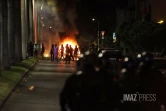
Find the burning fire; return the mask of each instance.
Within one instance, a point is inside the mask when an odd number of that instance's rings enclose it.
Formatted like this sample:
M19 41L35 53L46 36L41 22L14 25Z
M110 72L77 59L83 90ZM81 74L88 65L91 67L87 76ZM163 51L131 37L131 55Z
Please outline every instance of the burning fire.
M44 57L49 57L49 54L45 54Z
M64 48L64 54L66 50L65 46L66 48L66 44L68 44L68 46L72 45L70 46L74 49L77 44L77 47L78 49L79 47L76 41L77 40L71 39L66 38L66 39L61 42L59 46L59 49L61 49L61 45L63 44ZM78 53L79 54L80 54L79 50Z
M68 44L68 46L72 45L70 46L74 49L77 44L77 47L79 49L78 43L76 41L76 40L70 38L70 39L67 38L65 39L61 42L60 41L59 48L59 52L58 56L60 57L61 53L60 55L61 49L60 51L62 43L64 47L64 55L66 51L66 44ZM49 51L48 50L46 51L45 49L44 57L50 57ZM78 51L78 58L80 54L80 51Z

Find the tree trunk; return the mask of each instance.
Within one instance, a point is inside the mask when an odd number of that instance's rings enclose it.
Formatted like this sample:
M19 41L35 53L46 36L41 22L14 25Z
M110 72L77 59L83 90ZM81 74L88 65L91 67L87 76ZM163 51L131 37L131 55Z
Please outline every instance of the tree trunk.
M10 68L8 56L8 35L7 37L8 33L7 29L8 31L7 23L8 17L8 13L7 0L5 0L1 3L3 3L2 7L3 5L3 61L4 67L8 69L9 68Z
M21 2L20 1L22 0L15 0L15 15L17 19L16 20L16 24L15 28L16 26L15 31L15 51L16 53L15 52L16 61L19 62L23 60L22 55L22 45L21 30Z
M3 36L2 31L3 33L2 28L2 22L3 24L2 19L2 1L0 1L0 76L2 74L3 66L3 61L2 63L3 57Z
M27 9L26 4L27 6L27 0L21 0L21 23L22 29L21 27L22 33L22 53L23 59L26 59L27 51L27 43L28 37L27 34L28 36L27 31L27 12L26 7Z
M10 65L14 63L15 63L15 39L14 34L15 22L15 18L14 13L15 15L14 10L14 1L12 0L7 0L8 4L7 2L8 6L8 25L7 23L8 27L8 55L9 63Z
M29 32L30 36L29 34L29 40L33 42L33 7L32 0L29 0L28 2L29 16Z

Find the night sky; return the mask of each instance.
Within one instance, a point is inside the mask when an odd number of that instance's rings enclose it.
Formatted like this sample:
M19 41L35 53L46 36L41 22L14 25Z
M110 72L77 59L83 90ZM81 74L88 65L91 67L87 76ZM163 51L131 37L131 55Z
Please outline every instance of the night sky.
M106 31L105 32L109 35L111 35L115 28L116 22L115 8L117 3L116 4L115 0L104 0L100 1L94 0L79 0L81 1L77 3L77 17L78 15L77 22L77 27L81 35L82 33L87 34L96 35L97 27L97 23L93 22L92 23L92 18L95 18L99 20L100 22L100 30Z
M105 31L107 36L112 36L112 34L115 30L117 21L116 20L116 8L122 8L127 5L127 1L129 0L95 0L47 0L50 1L56 1L57 4L58 2L58 8L56 5L56 7L58 10L59 21L55 21L53 22L59 23L62 28L60 28L65 30L61 32L63 33L64 32L66 33L61 35L73 35L77 34L78 31L79 33L79 35L88 36L92 36L96 37L98 29L97 24L97 22L92 21L92 18L94 18L100 21L100 31ZM158 1L154 0L151 1L153 1L152 4L152 19L163 19L163 21L166 16L165 17L165 13L160 13L163 12L165 9L165 3L163 2L160 3L159 1L162 1L164 0L158 0ZM61 30L56 28L57 31ZM55 12L53 10L53 12L55 16ZM55 26L57 27L57 23ZM154 3L153 3L154 1L156 2ZM159 9L161 10L156 10Z
M152 19L155 20L159 21L162 20L166 21L166 0L152 0Z

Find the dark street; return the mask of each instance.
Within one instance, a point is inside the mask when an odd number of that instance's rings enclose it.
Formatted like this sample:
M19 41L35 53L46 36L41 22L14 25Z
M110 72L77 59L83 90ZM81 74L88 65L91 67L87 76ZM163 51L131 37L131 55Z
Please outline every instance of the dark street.
M71 62L71 64L65 64L65 63L61 61L57 63L58 62L51 62L48 60L41 60L36 64L32 70L28 73L9 98L2 109L2 111L58 111L60 110L59 105L59 93L61 90L63 86L65 80L70 74L74 72L76 67L74 62Z
M100 1L94 0L0 0L0 111L88 111L162 111L161 107L165 108L163 111L166 111L166 42L165 44L166 30L166 0L104 0ZM135 93L139 92L138 96L145 100L136 101ZM155 95L152 101L148 98L151 94Z

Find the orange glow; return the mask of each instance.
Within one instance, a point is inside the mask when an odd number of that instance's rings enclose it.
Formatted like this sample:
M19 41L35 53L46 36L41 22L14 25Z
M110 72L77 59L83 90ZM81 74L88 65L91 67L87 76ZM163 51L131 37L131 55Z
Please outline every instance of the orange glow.
M69 38L71 39L67 38L65 39L61 42L60 41L59 48L60 51L62 43L64 47L64 54L66 50L65 48L67 43L69 47L71 44L71 47L74 49L77 44L77 48L79 49L78 43L76 42L77 41L71 38ZM80 54L80 52L78 50L78 54Z
M46 53L45 55L44 53L44 57L49 57L49 54Z

